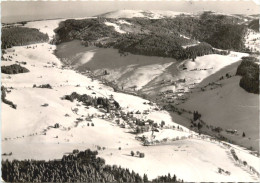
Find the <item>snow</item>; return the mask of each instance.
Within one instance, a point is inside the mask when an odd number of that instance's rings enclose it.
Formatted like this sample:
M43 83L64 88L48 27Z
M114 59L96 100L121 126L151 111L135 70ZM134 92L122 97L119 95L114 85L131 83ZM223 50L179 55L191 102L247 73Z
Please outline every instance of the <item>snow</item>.
M180 37L187 38L185 39L190 39L190 38L184 35L180 34Z
M206 78L224 68L227 66L237 62L244 56L247 56L248 54L236 52L232 52L228 55L224 55L212 54L202 56L196 58L194 62L190 59L180 62L174 62L166 68L164 70L161 74L149 82L149 83L142 87L142 91L150 94L158 96L158 92L163 92L167 90L173 90L173 93L178 92L178 90L184 90L184 92L189 92L190 88L197 87L195 86ZM178 80L185 78L185 82L178 82ZM175 84L172 83L175 82ZM179 94L182 95L184 94Z
M120 10L112 12L102 15L103 16L107 18L127 18L140 17L154 19L158 19L166 17L174 17L178 15L183 14L190 15L189 13L183 12L168 11L152 10L151 11L145 10L147 11L141 10Z
M60 22L67 20L65 19L54 19L50 20L46 20L34 21L27 22L24 27L33 28L39 29L40 32L47 33L49 37L50 41L51 40L54 38L55 34L54 30L57 28L58 28ZM81 18L70 18L72 19L79 20L84 19L97 18L95 17L83 17Z
M165 126L169 126L170 127L174 126L176 129L178 125L177 123L173 123L173 121L174 121L170 115L167 111L152 111L152 112L148 114L146 118L149 119L153 120L153 121L159 125L160 125L162 120L165 122ZM183 130L187 132L189 131L188 129L182 126Z
M55 53L61 58L68 58L73 65L77 65L75 66L84 72L86 69L94 71L95 75L99 75L110 81L115 81L120 87L122 86L128 90L133 91L133 87L135 84L137 90L148 84L149 82L165 72L165 71L175 60L171 58L155 57L129 54L125 55L121 55L116 49L108 48L85 47L81 45L80 41L74 41L58 45L58 51ZM105 69L110 75L102 76Z
M185 84L179 85L178 89L185 89L186 92L190 89L186 86L193 84L191 83L198 83L202 81L202 80L215 73L221 69L227 66L240 60L242 56L247 56L248 54L236 52L231 52L230 55L225 56L225 55L212 54L199 57L196 58L195 62L189 59L179 64L178 68L180 71L183 64L184 64L187 69L188 70L182 70L179 74L177 78L185 78L186 80Z
M188 15L192 15L190 13L184 12L169 11L155 10L151 10L153 11L150 11L153 15L154 13L154 17L152 18L157 19L166 17L170 17L172 18L182 14Z
M57 28L60 22L66 20L64 19L57 19L53 20L48 20L36 21L28 22L24 25L26 26L24 27L33 28L39 29L40 32L47 33L49 37L50 40L54 38L55 34L54 30Z
M168 66L172 64L173 63L169 63L165 64L153 64L145 66L139 67L136 69L132 71L134 72L130 75L128 75L127 79L122 82L120 82L120 84L125 86L126 87L130 87L135 85L137 86L136 89L139 90L149 82L164 72L164 71Z
M119 20L118 22L119 24L123 24L132 25L132 24L124 20Z
M110 150L101 152L101 156L105 158L107 163L121 165L121 167L128 167L135 170L141 174L146 173L148 177L154 178L158 175L176 174L178 178L182 179L187 182L191 182L195 181L202 182L211 182L220 181L224 182L237 181L249 181L247 172L240 168L240 167L233 164L233 160L228 155L229 151L225 149L220 145L206 141L194 139L187 139L172 142L171 145L165 145L142 147L134 149L134 152L139 151L145 153L145 158L139 158L130 156L131 148L123 149L120 151L112 151ZM232 172L230 176L217 173L219 167L227 171ZM249 177L253 182L258 180L255 176ZM114 155L110 156L111 151Z
M91 58L92 60L95 55L96 51L95 49L93 50L91 50L85 53L81 54L76 55L77 58L79 55L81 56L81 60L80 58L79 61L76 65L75 63L75 66L78 67L82 65L85 64L90 61L91 61Z
M191 44L183 46L181 47L186 48L198 45L200 43L193 43L195 44Z
M159 141L163 141L164 139L171 140L176 140L176 138L180 139L184 137L187 138L191 135L189 132L177 131L178 130L168 129L162 129L164 130L159 130L159 132L154 132L154 138L150 139L152 135L152 132L146 132L138 136L141 136L139 137L145 136L148 140L149 141L154 141L158 140Z
M167 126L177 125L166 111L153 111L151 106L144 103L149 101L136 96L115 92L109 87L102 84L97 80L92 81L90 78L70 69L62 68L62 64L53 54L54 46L47 43L30 45L35 49L24 46L11 48L16 52L7 51L6 56L11 55L15 58L11 61L3 61L2 65L14 64L16 60L28 62L25 66L31 72L15 75L1 74L4 87L14 87L7 95L7 99L18 105L16 110L3 103L1 104L2 112L2 153L12 152L12 156L6 156L2 159L58 159L74 149L84 150L88 148L95 149L99 146L107 148L99 152L99 156L103 157L108 164L116 164L142 174L146 173L150 179L155 178L159 175L175 174L185 181L201 181L205 182L220 181L227 182L240 181L259 181L256 176L236 165L228 153L230 151L217 142L213 142L195 137L197 134L180 125L183 131L167 128L160 129L155 138L159 140L166 138L170 139L182 136L195 136L184 140L177 140L166 144L151 146L142 146L141 142L136 140L130 129L117 126L111 119L107 118L102 119L101 115L107 116L103 111L92 107L88 108L78 102L71 102L60 98L73 92L95 96L109 97L112 93L114 98L120 105L125 112L151 110L150 114L142 117L160 122L164 120ZM216 69L200 75L201 79L215 72L219 69L239 59L241 55L237 57L212 55L197 58L195 63L186 60L187 69L211 67ZM58 25L58 21L41 21L42 25L38 22L28 24L32 27L38 27L42 31L48 32L49 36L53 35L50 28ZM254 167L259 159L245 151L238 154ZM131 151L145 152L145 157L141 158L129 156ZM49 83L54 89L33 88L33 84L39 85ZM230 176L217 173L219 167L231 172ZM95 115L91 122L86 121L78 122L78 118L85 119L89 115ZM153 67L162 72L171 64ZM152 67L145 67L145 72L153 72ZM56 123L60 124L60 128L52 128ZM49 103L47 107L40 106L45 103ZM193 76L186 73L180 76ZM74 108L78 108L78 112L73 112ZM150 137L150 132L143 134ZM139 78L147 80L148 76ZM139 87L146 83L140 82ZM87 126L88 122L95 124ZM123 150L118 150L119 146Z
M120 26L114 23L109 22L105 22L106 25L109 26L113 26L114 27L116 32L121 33L121 34L126 33L126 32L120 29Z
M196 109L202 116L203 121L210 125L223 128L223 130L228 129L234 129L238 130L238 135L228 135L229 139L239 144L249 148L251 146L255 149L259 149L259 129L255 127L259 125L259 112L258 108L259 104L258 95L247 92L239 86L240 76L235 76L228 79L222 80L224 81L217 81L220 77L225 76L227 72L231 75L235 75L239 63L235 63L237 65L228 67L222 69L218 72L210 76L200 83L197 87L198 89L193 90L193 93L189 95L188 99L185 103L178 106L187 110L192 110ZM206 85L211 82L216 82L216 81L220 83L222 86L212 90L207 88L207 91L199 92L200 88ZM242 133L245 132L247 138L242 138ZM228 134L221 134L226 136ZM206 101L208 102L201 102Z
M260 162L258 157L255 157L251 156L249 151L238 149L235 150L235 151L239 159L243 160L241 161L246 161L248 165L252 166L253 167L257 170L260 170Z
M120 10L112 12L102 15L105 17L108 18L128 18L139 17L143 17L145 16L141 13L142 11L140 10Z

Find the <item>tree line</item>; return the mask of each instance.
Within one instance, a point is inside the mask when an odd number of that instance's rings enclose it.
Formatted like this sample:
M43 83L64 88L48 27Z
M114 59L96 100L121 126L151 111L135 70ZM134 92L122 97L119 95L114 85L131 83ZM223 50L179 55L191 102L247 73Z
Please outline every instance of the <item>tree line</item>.
M257 32L259 32L259 19L255 19L251 21L248 26L249 28Z
M69 95L65 95L64 98L64 99L68 100L72 102L75 100L80 101L78 102L83 102L84 105L88 106L92 106L97 107L98 105L102 106L102 108L106 109L107 112L110 112L112 104L113 105L114 105L116 109L119 109L120 107L119 103L116 101L115 100L111 101L109 99L101 97L93 97L86 94L83 94L81 95L75 92L74 92Z
M257 65L258 59L254 57L242 57L242 61L240 65L238 66L236 74L242 76L241 81L240 79L239 85L248 92L251 93L259 94L259 67L258 63Z
M38 43L45 42L47 42L49 39L48 35L41 32L37 29L32 28L20 27L12 27L10 28L3 28L2 31L1 39L2 43L1 48L3 49L10 48L13 46L20 46Z
M141 176L137 173L126 168L122 168L115 165L111 166L105 164L105 160L97 156L99 152L88 149L83 151L74 150L71 154L62 156L62 159L45 161L43 160L13 160L11 161L7 160L2 160L2 177L4 181L9 182L178 182L177 178L175 175L171 178L170 174L167 176L161 176L156 179L149 181L147 175Z

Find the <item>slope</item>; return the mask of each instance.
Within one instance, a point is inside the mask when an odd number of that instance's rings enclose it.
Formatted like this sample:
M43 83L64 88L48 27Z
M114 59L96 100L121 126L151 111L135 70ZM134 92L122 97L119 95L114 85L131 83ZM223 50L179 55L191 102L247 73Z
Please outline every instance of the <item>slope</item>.
M188 110L196 110L202 114L202 119L209 125L220 127L224 129L224 131L228 129L233 129L238 131L238 135L231 135L224 132L223 131L223 135L243 146L257 150L259 149L259 129L255 127L259 126L259 109L258 111L259 104L258 95L249 93L247 92L239 86L239 82L241 77L235 76L236 70L240 62L238 62L226 67L225 67L216 73L203 80L193 91L189 96L186 102L180 105L179 108L184 108ZM210 83L216 83L221 84L216 87L207 85ZM204 88L202 87L207 86L205 91L201 91L200 88ZM241 137L243 132L245 132L246 138ZM231 77L227 78L226 76L227 72ZM225 78L222 80L218 80L223 76Z

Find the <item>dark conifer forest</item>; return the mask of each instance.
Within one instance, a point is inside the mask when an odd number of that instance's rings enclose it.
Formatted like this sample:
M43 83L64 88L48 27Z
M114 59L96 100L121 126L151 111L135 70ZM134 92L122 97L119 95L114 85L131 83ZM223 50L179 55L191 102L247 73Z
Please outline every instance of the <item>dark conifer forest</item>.
M258 60L257 58L253 57L244 57L243 56L242 61L237 70L236 76L237 75L243 76L242 77L239 84L239 85L248 92L251 93L259 94L259 65L257 64Z
M1 48L3 49L10 48L13 46L20 46L32 44L37 43L46 42L50 39L49 38L47 34L44 34L37 29L32 28L20 27L13 27L9 28L3 28L2 31L1 39L2 43Z
M126 34L120 34L111 26L107 26L104 24L106 21L113 22L117 20L100 17L96 19L72 20L72 19L62 22L56 30L56 36L53 42L57 44L75 39L81 40L85 46L94 45L101 47L112 47L117 49L121 52L129 52L134 54L165 57L169 57L181 60L214 53L221 54L227 54L227 51L218 51L214 48L229 50L241 51L245 50L244 43L244 38L247 29L246 25L238 24L240 20L236 17L221 15L217 15L210 12L205 12L201 15L196 17L184 15L180 15L174 18L155 19L139 18L124 19L131 24L131 26L123 25L131 31ZM185 48L184 45L192 45L198 41L202 42L199 44L195 44L194 46Z
M151 181L149 181L147 175L145 174L142 176L137 173L126 168L122 168L115 165L111 166L105 164L105 160L97 156L99 152L88 149L84 151L74 150L71 154L62 156L62 159L56 160L45 161L35 160L25 160L21 161L15 160L11 161L7 160L2 160L2 176L3 180L7 182L178 182L176 175L161 176Z

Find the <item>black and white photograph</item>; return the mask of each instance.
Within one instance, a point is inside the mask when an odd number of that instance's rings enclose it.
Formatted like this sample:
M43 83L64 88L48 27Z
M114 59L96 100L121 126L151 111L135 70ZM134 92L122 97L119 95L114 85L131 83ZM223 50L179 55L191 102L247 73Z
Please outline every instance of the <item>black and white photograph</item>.
M260 14L260 2L256 0L240 1L198 1L194 0L164 1L115 1L1 1L1 8L1 182L85 182L89 183L124 182L128 183L165 182L260 182L259 127L259 74L260 40L259 22Z

